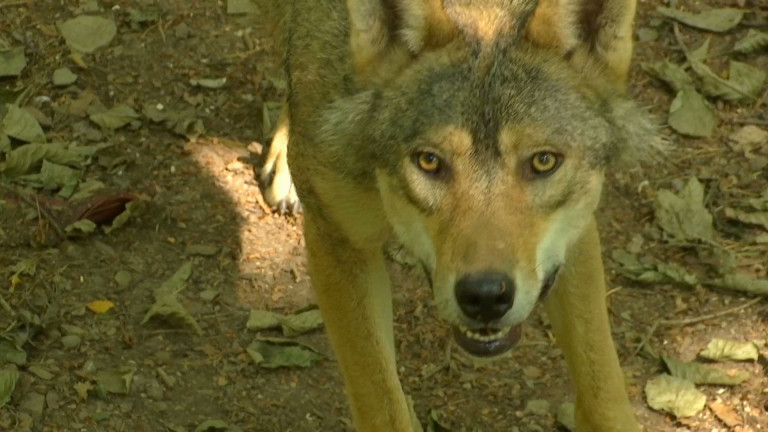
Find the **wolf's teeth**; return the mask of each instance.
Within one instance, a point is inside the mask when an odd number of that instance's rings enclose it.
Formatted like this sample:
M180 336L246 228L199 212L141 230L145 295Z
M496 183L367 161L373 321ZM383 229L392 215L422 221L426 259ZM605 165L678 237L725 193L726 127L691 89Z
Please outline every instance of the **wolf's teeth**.
M476 332L466 327L460 326L459 328L468 338L476 340L483 342L488 342L496 340L501 338L508 333L511 329L511 327L506 327L502 328L491 334L487 334L487 335Z

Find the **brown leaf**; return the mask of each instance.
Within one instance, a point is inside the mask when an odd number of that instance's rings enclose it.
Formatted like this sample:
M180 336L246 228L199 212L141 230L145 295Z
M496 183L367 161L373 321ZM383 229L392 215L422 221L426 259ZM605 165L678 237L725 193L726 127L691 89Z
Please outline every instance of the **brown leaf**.
M739 426L743 424L741 418L735 410L719 401L714 401L707 405L719 419L729 427Z
M73 221L78 221L83 219L87 219L97 224L107 224L112 222L112 220L124 211L127 204L137 198L137 196L129 193L118 193L120 194L96 196L90 202L76 211Z

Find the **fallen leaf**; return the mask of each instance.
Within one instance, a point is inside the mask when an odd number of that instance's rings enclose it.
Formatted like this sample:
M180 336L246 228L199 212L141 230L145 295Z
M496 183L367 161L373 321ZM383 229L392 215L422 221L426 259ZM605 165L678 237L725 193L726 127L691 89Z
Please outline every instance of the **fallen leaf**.
M567 402L563 403L558 407L556 417L557 422L563 426L568 430L572 432L576 432L575 411L575 403Z
M734 51L744 54L751 53L759 50L768 48L768 34L754 29L749 29L749 30L745 37L735 43L734 47Z
M702 62L690 59L691 67L702 80L702 90L704 94L711 97L715 97L734 102L737 101L754 100L758 97L766 81L766 72L742 62L730 60L729 79L724 79L716 74Z
M19 76L27 64L23 46L0 51L0 77L13 76Z
M282 338L257 338L246 350L257 365L264 368L297 367L308 367L314 362L323 358L323 356L316 352L313 348L294 340Z
M227 14L250 14L258 12L256 5L250 0L227 0Z
M16 366L16 365L11 364L0 369L0 408L10 401L13 392L20 375Z
M682 241L710 240L714 239L715 235L712 216L704 205L704 187L696 177L691 177L679 194L663 189L658 192L655 203L655 212L656 220L663 230L676 239Z
M748 361L746 360L756 361L760 355L757 346L752 342L744 342L727 340L716 338L710 341L703 351L699 353L701 357L716 361Z
M695 415L704 408L706 401L706 397L703 393L696 389L693 383L684 379L662 374L648 381L645 388L646 399L650 407L656 410L668 412L678 417L689 417Z
M730 274L707 282L708 285L719 287L730 290L742 292L754 295L768 296L768 279L758 279L740 274Z
M50 162L78 168L86 161L85 157L70 150L60 143L40 144L33 143L20 146L6 155L6 159L4 163L0 163L0 173L13 178L30 172L41 167L44 159Z
M100 371L95 374L94 378L99 388L109 393L118 394L129 394L133 380L137 369L135 365L127 365L115 369Z
M139 118L139 114L132 108L124 104L119 104L104 112L93 114L89 117L93 122L106 129L114 130L118 129Z
M681 362L663 355L663 359L671 375L680 378L687 380L695 384L716 385L727 385L731 386L740 384L750 378L750 374L744 371L735 371L731 373L714 366L702 364L697 362Z
M104 232L108 234L114 230L126 224L131 219L142 212L146 205L146 201L142 199L137 199L127 203L123 212L120 213L113 219L111 224L103 227Z
M697 13L690 13L665 7L658 7L657 11L665 16L676 20L691 27L714 32L725 32L737 26L743 17L744 11L733 8L725 8L713 9Z
M72 387L75 389L79 399L83 401L87 400L89 392L94 389L93 385L89 382L78 382Z
M706 98L700 94L692 87L687 87L679 91L669 107L668 123L675 131L683 135L694 137L707 137L711 136L718 123L718 118L713 109L706 100Z
M289 315L285 315L278 317L284 335L288 337L297 336L322 327L323 323L319 309L314 309L296 314Z
M88 54L93 52L100 48L109 44L116 35L117 31L116 24L112 20L100 17L87 15L81 15L66 21L57 23L58 27L68 46L77 51Z
M14 364L18 366L24 366L27 362L27 353L21 348L11 341L0 339L0 362Z
M249 317L246 324L246 328L250 330L257 331L265 330L278 327L280 326L279 314L268 311L252 309L250 312Z
M196 428L195 428L194 432L225 432L229 430L229 425L225 421L217 419L210 419L212 420L207 420L202 423Z
M760 226L768 231L768 212L746 212L728 207L725 207L725 216L730 219L736 220L743 223L747 224Z
M615 249L611 255L612 259L620 265L619 272L623 275L631 279L645 283L680 283L691 286L695 286L700 283L699 279L696 275L689 272L684 268L674 263L654 261L649 258L641 258L623 249Z
M440 421L440 413L436 410L432 409L429 414L429 418L427 422L427 428L426 432L450 432L450 430L447 426L443 425Z
M76 221L86 219L91 221L96 224L106 224L110 223L119 215L124 212L128 203L137 199L137 196L129 193L121 193L110 195L103 195L95 197L89 202L76 210L73 219Z
M52 78L52 84L55 86L66 86L72 84L77 80L78 76L74 73L70 69L66 67L56 69L53 73Z
M186 262L168 279L159 287L154 290L155 303L150 308L141 321L142 325L146 324L149 320L155 317L162 317L182 324L193 328L198 335L202 335L202 330L194 319L178 300L177 296L186 286L187 281L191 274L192 266L192 262Z
M29 112L14 105L6 105L7 111L2 120L2 131L8 136L25 142L46 143L45 133L39 123Z
M111 310L115 305L112 301L106 300L96 300L86 304L86 307L93 312L97 314L104 314Z
M190 82L191 85L206 88L213 89L217 89L221 88L225 85L227 81L226 76L221 78L211 79L209 78L191 79Z
M728 137L732 149L735 151L746 155L748 153L763 146L763 145L768 144L768 131L762 129L754 125L748 125L739 129Z
M694 83L692 79L682 67L673 63L668 60L664 60L664 61L652 64L643 64L643 69L652 76L663 81L671 87L674 91L679 92L687 88L694 88Z
M726 405L720 401L713 401L708 405L714 414L729 427L734 428L732 427L743 425L742 418L733 408Z

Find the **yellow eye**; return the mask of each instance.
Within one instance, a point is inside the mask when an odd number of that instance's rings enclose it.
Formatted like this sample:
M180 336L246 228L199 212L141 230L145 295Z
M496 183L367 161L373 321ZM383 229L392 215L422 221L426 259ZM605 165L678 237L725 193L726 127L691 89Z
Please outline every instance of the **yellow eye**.
M434 174L440 170L441 166L441 161L439 157L433 153L427 152L422 152L417 155L417 163L420 169L427 173Z
M546 151L542 152L536 153L533 157L531 161L531 166L534 172L538 174L545 174L551 172L558 167L559 163L558 156L551 152Z

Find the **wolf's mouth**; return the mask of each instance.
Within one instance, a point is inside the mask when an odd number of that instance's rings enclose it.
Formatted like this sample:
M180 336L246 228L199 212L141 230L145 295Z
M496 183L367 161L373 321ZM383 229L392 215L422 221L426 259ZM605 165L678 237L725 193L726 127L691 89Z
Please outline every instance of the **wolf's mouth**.
M474 329L470 329L466 327L453 325L453 336L459 346L470 354L480 357L493 357L504 353L518 343L521 337L521 325L501 328L486 327Z

